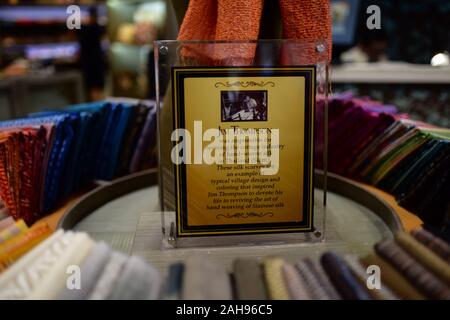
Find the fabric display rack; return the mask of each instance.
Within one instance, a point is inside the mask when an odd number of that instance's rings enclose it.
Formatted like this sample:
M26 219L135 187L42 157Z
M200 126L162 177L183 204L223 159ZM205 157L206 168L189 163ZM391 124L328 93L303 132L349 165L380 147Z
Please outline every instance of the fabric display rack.
M1 139L0 144L0 195L4 213L18 219L23 219L27 224L31 224L55 208L61 201L93 180L108 180L154 166L157 162L156 151L156 109L153 102L118 99L114 99L110 101L72 106L62 111L51 111L32 114L27 118L0 122Z
M59 113L49 112L32 115L28 118L0 123L2 130L2 180L1 196L10 217L0 220L0 298L11 299L362 299L450 299L450 248L445 230L445 207L442 203L448 203L448 131L408 119L407 115L397 113L395 108L369 99L344 94L332 97L329 104L329 168L331 172L377 186L395 195L398 201L425 220L425 228L408 233L400 231L376 244L371 254L358 256L326 251L317 259L309 257L294 262L277 255L253 259L234 258L231 271L219 263L194 255L172 263L164 273L150 261L115 251L106 243L96 242L84 232L54 230L45 222L37 220L74 191L95 179L110 179L154 165L154 146L156 142L156 111L153 103L112 100L100 103L70 107ZM83 290L68 290L65 286L66 266L77 264L89 277L81 283ZM366 267L376 264L382 268L381 290L368 290L366 284ZM25 188L34 185L41 192L28 194ZM31 164L32 171L25 168L26 161ZM433 210L427 209L433 199Z
M201 257L192 256L179 263L172 264L164 281L156 268L139 257L125 255L114 251L104 242L95 243L86 233L59 230L51 235L41 225L22 232L0 245L2 266L11 261L11 252L21 258L0 275L0 299L159 299L242 299L301 300L318 299L323 300L334 299L368 300L377 299L450 299L450 247L448 243L424 229L415 230L410 234L403 232L396 233L394 239L388 239L376 244L372 253L362 258L355 256L342 256L332 252L325 252L318 261L306 257L293 265L278 257L266 257L261 261L254 259L235 259L231 275L222 265ZM366 283L366 268L371 265L381 266L383 273L380 290L368 290ZM79 265L83 273L79 290L71 290L66 287L66 270L69 265ZM20 226L10 219L2 221L0 225L2 234ZM33 247L33 243L43 239L42 243ZM26 250L31 250L23 256L19 253Z

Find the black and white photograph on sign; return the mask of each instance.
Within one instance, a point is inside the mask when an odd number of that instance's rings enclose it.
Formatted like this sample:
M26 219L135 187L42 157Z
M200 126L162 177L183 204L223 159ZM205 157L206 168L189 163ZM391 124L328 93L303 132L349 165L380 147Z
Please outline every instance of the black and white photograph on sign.
M221 118L222 122L256 121L267 121L267 112L268 108L267 101L267 90L263 90L259 91L221 91Z

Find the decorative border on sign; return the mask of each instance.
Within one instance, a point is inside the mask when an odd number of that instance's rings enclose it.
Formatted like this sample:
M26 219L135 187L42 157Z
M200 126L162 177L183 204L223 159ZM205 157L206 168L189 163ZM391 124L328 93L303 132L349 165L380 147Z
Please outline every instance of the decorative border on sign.
M251 217L259 217L261 218L267 216L273 217L275 215L271 212L261 213L250 212L248 213L244 213L226 214L220 214L216 215L216 219L220 219L220 217L227 218L227 219L234 218L243 218L245 219Z
M303 199L304 206L303 219L299 221L257 223L231 222L232 217L226 220L230 222L218 225L204 225L188 226L187 196L186 164L174 165L175 185L176 236L180 238L185 237L250 234L256 234L302 232L310 232L314 231L313 218L313 203L314 185L313 176L314 150L313 146L314 138L314 113L316 85L316 65L306 66L262 67L257 66L237 67L171 67L172 80L173 129L185 128L185 114L184 79L189 78L227 77L231 78L244 77L263 77L292 76L305 78L305 115L304 142L308 152L304 152L304 171L309 173L304 175L303 191L300 195ZM269 81L242 81L238 84L236 80L220 82L216 85L252 85L257 86L261 84L271 85ZM241 215L233 217L239 219Z
M268 81L269 82L263 81L258 82L252 81L236 81L232 82L228 81L224 83L223 82L219 82L215 83L215 88L218 88L219 86L230 87L236 86L237 87L241 86L242 87L246 88L251 86L252 87L256 86L261 87L269 86L273 87L275 86L274 82Z

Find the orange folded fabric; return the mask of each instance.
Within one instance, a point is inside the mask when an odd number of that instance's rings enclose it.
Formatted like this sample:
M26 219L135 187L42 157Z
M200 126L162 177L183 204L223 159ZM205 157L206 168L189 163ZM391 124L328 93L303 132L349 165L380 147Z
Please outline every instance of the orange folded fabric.
M242 40L257 40L260 27L260 23L263 7L263 0L191 0L180 28L178 40L231 40L235 41ZM325 40L325 59L331 59L331 20L329 0L303 0L299 1L285 0L279 0L283 22L283 38L301 40L313 43L319 40ZM188 44L184 45L180 55L184 58L192 59L201 64L205 63L215 65L245 65L252 64L257 44L248 43L234 44L211 45L205 44ZM281 64L299 64L316 63L319 53L315 50L315 46L307 46L295 44L288 44L282 47Z
M179 31L178 40L211 40L215 39L216 35L217 13L217 1L205 0L189 0L189 5Z
M286 0L279 0L282 17L283 27L283 38L301 40L313 44L306 46L300 43L290 43L284 44L281 53L281 64L286 65L291 65L314 64L318 61L331 61L332 37L332 24L330 10L330 0L302 0L298 1ZM315 43L320 40L324 40L324 53L320 53L316 48ZM323 55L323 58L319 57L319 53Z
M0 272L4 271L10 265L22 256L32 249L32 248L51 235L52 231L50 227L46 224L42 224L38 226L33 227L17 236L1 244L0 245Z
M221 0L191 0L190 2L178 36L178 40L254 40L258 38L259 30L259 24L262 12L263 0L243 0L239 1ZM197 44L189 44L184 46L181 53L183 57L192 58L196 60L200 63L205 63L211 65L246 65L251 63L254 57L256 48L255 44L243 44L227 44L219 45Z

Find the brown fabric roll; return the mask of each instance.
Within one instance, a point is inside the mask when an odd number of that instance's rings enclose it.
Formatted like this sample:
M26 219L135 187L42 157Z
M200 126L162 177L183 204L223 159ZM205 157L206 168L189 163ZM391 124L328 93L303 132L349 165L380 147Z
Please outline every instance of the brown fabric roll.
M436 299L450 299L450 290L447 285L417 262L393 240L389 239L376 244L375 248L376 252L402 273L403 273L408 280L416 286L419 291L429 298Z
M265 285L265 281L262 267L258 260L254 259L236 259L233 264L233 269L235 284L236 294L238 299L243 300L267 300L267 289Z
M437 255L430 250L425 246L419 242L410 235L404 232L400 232L395 234L395 238L396 242L400 244L401 247L417 261L442 280L448 285L450 284L450 266Z
M449 264L450 264L450 245L441 239L435 236L431 233L423 229L416 229L411 232L413 237L424 245L431 250Z

